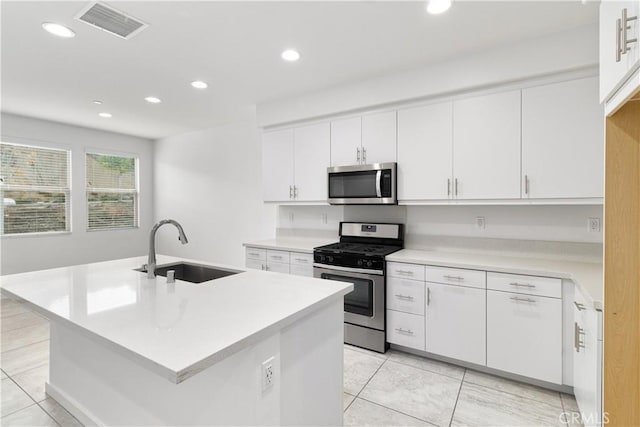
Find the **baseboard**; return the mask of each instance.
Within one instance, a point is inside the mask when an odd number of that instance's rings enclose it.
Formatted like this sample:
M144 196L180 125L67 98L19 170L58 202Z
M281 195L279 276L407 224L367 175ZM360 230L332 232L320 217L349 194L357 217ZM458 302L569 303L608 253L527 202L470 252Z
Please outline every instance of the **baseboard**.
M106 423L102 422L82 405L62 391L46 381L45 386L45 392L62 406L84 425L87 427L92 426L90 427L106 426Z

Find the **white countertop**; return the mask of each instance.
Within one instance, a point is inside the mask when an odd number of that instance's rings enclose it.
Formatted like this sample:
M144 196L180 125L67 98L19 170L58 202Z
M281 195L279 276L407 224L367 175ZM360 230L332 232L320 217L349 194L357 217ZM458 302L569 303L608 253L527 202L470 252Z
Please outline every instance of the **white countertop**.
M321 246L337 242L340 239L336 238L330 239L303 238L279 238L243 243L243 246L267 249L271 249L297 252L312 253L315 247Z
M58 321L105 344L172 381L178 383L240 350L254 344L321 307L342 297L353 289L353 284L263 271L248 271L200 284L194 284L177 280L174 286L167 284L164 276L149 280L144 273L132 270L146 262L146 256L112 261L10 275L0 276L0 285L4 292L24 300L53 321ZM186 260L158 255L158 265Z
M584 296L592 301L594 308L603 310L604 289L603 268L602 263L573 261L569 260L532 258L526 257L516 257L478 253L465 253L423 250L403 249L386 257L387 261L399 262L472 269L527 275L544 276L572 280L583 292Z

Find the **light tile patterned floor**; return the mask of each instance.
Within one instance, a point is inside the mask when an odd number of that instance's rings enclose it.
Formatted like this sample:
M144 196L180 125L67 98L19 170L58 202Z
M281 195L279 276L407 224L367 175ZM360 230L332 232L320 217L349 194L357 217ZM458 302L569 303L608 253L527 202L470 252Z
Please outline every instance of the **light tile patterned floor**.
M396 351L390 351L383 355L355 347L345 345L344 356L344 425L349 426L529 426L548 425L563 426L560 417L563 412L571 413L577 411L575 399L571 396L469 370L456 366ZM2 297L1 316L2 329L0 362L2 387L0 410L1 426L81 426L80 422L62 407L44 393L44 384L48 377L49 365L48 321L28 309L25 305Z

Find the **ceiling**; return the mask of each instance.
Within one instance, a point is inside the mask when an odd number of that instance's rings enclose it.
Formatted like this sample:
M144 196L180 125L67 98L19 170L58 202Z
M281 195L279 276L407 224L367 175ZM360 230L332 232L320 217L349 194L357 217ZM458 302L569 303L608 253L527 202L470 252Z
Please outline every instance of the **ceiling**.
M67 2L1 1L2 111L152 138L156 138L223 124L257 104L444 60L471 52L519 42L597 22L598 2L571 1L455 2L447 13L435 16L425 13L425 2L262 2L112 1L106 3L149 24L148 28L129 40L123 40L73 19L89 2ZM60 23L73 29L78 35L71 39L55 37L41 29L44 20ZM292 47L298 49L303 57L297 63L286 63L279 57L282 50ZM189 82L200 79L210 83L207 90L194 90ZM150 95L162 98L161 104L148 104L143 98ZM110 119L99 118L97 113L104 111L114 114ZM95 99L103 101L103 105L93 105Z

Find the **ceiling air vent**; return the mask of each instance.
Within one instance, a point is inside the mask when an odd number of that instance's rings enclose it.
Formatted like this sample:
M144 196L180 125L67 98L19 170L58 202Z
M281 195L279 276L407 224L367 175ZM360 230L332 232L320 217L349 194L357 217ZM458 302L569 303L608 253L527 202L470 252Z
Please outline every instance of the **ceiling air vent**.
M95 27L117 36L125 39L129 39L141 31L149 25L131 16L125 14L103 3L94 3L87 8L82 10L75 18Z

